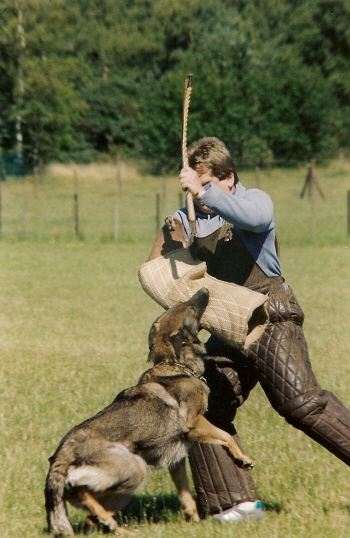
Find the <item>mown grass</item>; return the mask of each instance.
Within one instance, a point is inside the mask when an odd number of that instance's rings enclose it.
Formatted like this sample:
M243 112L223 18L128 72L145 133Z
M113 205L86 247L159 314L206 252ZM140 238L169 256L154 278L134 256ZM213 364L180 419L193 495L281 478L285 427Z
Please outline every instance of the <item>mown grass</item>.
M120 195L113 170L88 174L79 170L82 238L71 238L72 169L59 169L43 177L36 193L29 182L10 181L3 185L3 218L0 272L1 285L0 440L1 476L0 509L1 536L11 538L44 537L46 525L43 498L44 481L48 466L47 459L68 429L108 404L121 389L134 384L147 365L147 336L150 324L162 310L141 290L136 271L147 257L155 234L155 192L162 192L161 179L142 176L129 169ZM258 386L239 412L236 422L245 450L258 462L254 475L261 498L267 508L264 522L242 523L238 529L214 524L208 520L195 524L186 524L181 516L173 485L165 471L156 471L118 520L147 537L222 537L239 532L247 538L276 537L344 538L350 536L350 489L348 468L304 435L285 423L271 408ZM299 198L305 175L304 170L276 170L261 177L262 185L274 198L277 224L281 240L284 275L297 294L306 314L305 328L315 373L323 387L333 391L349 406L350 354L349 332L350 306L350 241L346 234L346 190L350 188L349 170L338 162L317 171L326 199L317 201L317 235L311 240L308 202ZM167 178L165 215L177 208L179 195L176 178ZM120 235L118 241L111 241L114 201L119 200ZM255 186L255 174L246 172L241 179L248 186ZM72 520L79 527L84 517L81 512L71 509ZM23 202L29 204L27 228L23 228Z

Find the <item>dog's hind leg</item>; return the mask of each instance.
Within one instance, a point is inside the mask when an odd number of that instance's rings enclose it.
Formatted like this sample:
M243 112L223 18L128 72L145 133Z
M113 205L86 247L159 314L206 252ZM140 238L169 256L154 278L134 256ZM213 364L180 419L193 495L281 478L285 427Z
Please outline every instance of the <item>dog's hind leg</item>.
M80 487L75 488L75 493L78 498L81 505L87 509L91 514L94 518L111 532L123 534L136 535L132 532L117 526L116 520L112 517L112 513L105 510L105 509L98 501L93 493L87 488L83 486L78 486Z
M110 513L106 511L103 507L97 500L93 493L87 487L81 486L75 487L75 494L81 505L85 508L90 512L92 516L96 517L98 521L108 528L110 531L114 531L117 527L117 523Z
M213 425L202 415L198 415L196 419L196 424L187 434L188 441L214 444L218 444L226 447L238 466L244 469L251 469L255 466L254 462L243 453L235 441L228 433Z
M198 522L200 520L197 509L196 503L191 494L190 491L187 473L186 470L186 462L185 458L170 467L169 466L169 471L177 490L178 494L181 504L184 515L186 520L190 521L190 520Z

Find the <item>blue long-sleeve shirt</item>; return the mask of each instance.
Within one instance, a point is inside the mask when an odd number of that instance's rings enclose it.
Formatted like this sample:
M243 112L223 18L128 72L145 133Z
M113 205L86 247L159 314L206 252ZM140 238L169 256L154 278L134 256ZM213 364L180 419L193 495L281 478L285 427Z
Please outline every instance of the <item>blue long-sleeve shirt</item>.
M275 226L273 214L273 202L268 194L258 189L246 189L239 181L233 194L223 191L211 183L205 184L206 193L197 199L215 212L208 215L195 206L196 220L196 229L198 237L206 237L227 222L231 224L244 243L246 247L263 271L270 277L281 276L280 262L276 253L275 240ZM187 208L181 208L172 217L181 221L188 237L191 235L187 212Z

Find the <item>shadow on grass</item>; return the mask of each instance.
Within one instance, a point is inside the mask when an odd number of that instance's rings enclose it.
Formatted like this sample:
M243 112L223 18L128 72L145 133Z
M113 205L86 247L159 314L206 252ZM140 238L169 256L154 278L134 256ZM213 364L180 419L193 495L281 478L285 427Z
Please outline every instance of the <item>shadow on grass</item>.
M132 497L130 502L126 508L120 513L115 516L118 526L123 527L131 525L138 525L148 523L168 522L173 521L182 516L180 512L181 508L180 503L176 495L161 495L157 496L145 495L138 495ZM109 532L103 526L88 524L85 518L78 523L73 523L74 532L78 535L87 535L104 533Z
M119 525L131 523L137 524L148 523L168 522L173 521L178 517L182 518L180 501L176 495L161 495L157 496L145 495L133 496L131 501L121 514L115 515ZM268 512L273 512L279 515L283 510L283 504L276 502L264 503L264 509Z
M175 519L180 513L181 508L179 500L177 496L173 494L155 496L147 495L141 495L133 496L129 504L122 512L122 513L116 516L118 523L120 518L123 523L133 522L136 523L156 523L160 521L166 522Z
M264 505L264 509L265 511L274 512L278 514L282 512L283 508L283 506L281 503L275 502L271 502L267 503L263 503Z
M180 502L176 495L169 494L156 496L146 495L141 495L133 496L128 506L120 513L115 516L117 523L120 527L127 527L130 525L135 525L164 522L165 523L175 521L178 517L182 518ZM77 535L86 535L103 532L103 528L99 527L94 527L88 524L84 520L78 523L73 523L74 530ZM278 514L284 509L280 503L274 502L264 504L265 511L274 512Z

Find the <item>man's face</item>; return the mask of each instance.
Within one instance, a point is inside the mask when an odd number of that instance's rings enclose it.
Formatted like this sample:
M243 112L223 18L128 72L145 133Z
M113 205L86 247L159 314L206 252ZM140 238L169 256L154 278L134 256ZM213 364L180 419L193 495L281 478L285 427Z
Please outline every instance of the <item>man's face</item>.
M212 175L211 171L207 171L199 176L202 186L210 182L214 185L221 190L230 194L232 194L235 190L233 173L227 178L223 180L219 180L217 177ZM205 214L212 214L214 211L198 200L195 199L194 202Z

